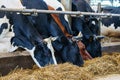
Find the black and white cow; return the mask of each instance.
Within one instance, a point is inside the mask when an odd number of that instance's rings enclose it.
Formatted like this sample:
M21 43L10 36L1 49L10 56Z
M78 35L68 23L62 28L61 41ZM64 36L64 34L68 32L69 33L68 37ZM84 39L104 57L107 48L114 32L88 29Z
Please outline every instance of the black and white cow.
M59 14L59 15L56 15L56 16L58 16L60 20L57 21L60 21L63 24L63 27L61 27L61 29L64 34L69 40L72 39L73 41L76 41L76 37L75 36L74 37L67 17L67 15L64 15L64 14ZM82 55L83 59L91 59L91 57L85 48L85 47L84 47L85 45L80 40L77 40L76 44L77 43L78 47L79 47L80 53ZM54 5L52 4L52 1L48 1L48 0L43 0L46 1L46 3L54 8L54 10L62 10L62 11L65 11L64 7L63 7L63 5L62 6L60 2L57 1L57 0L53 0L54 2L56 2L56 5ZM60 24L58 23L60 28ZM55 18L54 20L56 20ZM54 17L55 17L55 14ZM64 30L64 29L66 29ZM52 15L53 16L53 15ZM65 44L65 43L64 44Z
M5 38L4 37L9 31L11 28L13 32L13 36L11 36L10 41L12 46L14 46L13 51L19 47L23 48L29 52L35 62L39 67L44 66L50 63L55 63L55 59L51 53L52 52L54 52L54 49L50 50L50 46L51 41L46 43L45 41L47 41L46 38L50 37L51 39L51 35L53 37L58 37L52 44L56 51L57 55L61 55L59 56L55 56L58 57L58 61L60 57L60 60L63 62L70 62L76 65L82 66L83 62L81 55L79 54L79 50L78 46L74 43L73 42L71 43L64 35L50 14L38 14L38 16L22 15L24 14L17 13L11 12L13 13L5 12L0 12L1 17L0 18L2 22L0 22L1 26L0 28L1 34L0 33L1 38ZM48 10L48 7L46 3L42 0L29 0L31 1L25 0L4 0L5 1L1 0L0 1L3 1L0 3L0 7L7 8L24 8L35 9L39 9ZM3 20L7 20L7 23L3 21ZM13 5L13 3L15 4L17 5ZM63 24L64 26L64 21ZM64 19L63 17L62 19ZM4 36L2 35L4 34Z
M114 17L114 16L110 18L102 18L101 22L102 22L101 30L101 34L109 37L118 37L119 39L120 35L120 17ZM103 7L102 10L102 12L106 13L119 14L120 14L120 7Z
M79 33L83 33L81 34L83 35L82 42L85 44L86 48L90 54L93 58L96 57L100 57L102 55L101 52L101 45L98 38L97 39L99 27L98 26L98 20L94 17L96 16L84 16L82 17L78 17L80 18L76 17L78 18L74 17L72 19L72 27L73 33L75 36L79 34ZM88 3L84 0L72 0L72 11L76 11L89 12L94 12Z
M13 51L19 47L26 49L26 50L31 53L30 54L35 62L39 67L44 66L50 63L55 63L56 65L56 61L55 59L51 53L50 49L49 51L49 47L48 45L44 43L43 39L32 23L30 21L28 16L25 16L19 13L7 13L1 12L1 21L3 18L3 21L6 20L9 22L7 23L1 23L1 36L3 36L3 32L5 36L5 32L7 35L7 33L10 29L11 28L13 29L13 33L14 33L10 40L12 45L13 46L15 47L11 49L13 50L9 50L12 51ZM6 8L4 7L10 8L14 8L16 7L21 8L25 8L23 6L19 0L14 0L13 2L17 4L20 4L22 5L19 7L18 5L16 6L14 5L13 7L12 3L8 1L6 0L1 3L1 7ZM43 9L45 9L45 7L47 8L46 4L44 4L46 3L42 1L38 4L42 4L43 5L38 8ZM7 2L12 5L12 6L8 6L8 3ZM32 4L35 5L35 3Z
M61 30L58 25L53 18L49 18L49 22L47 23L50 23L49 26L46 26L46 29L48 29L48 32L50 36L54 36L54 37L58 36L58 39L53 42L53 46L56 52L56 55L60 55L55 57L58 57L60 59L61 57L61 61L64 62L70 62L74 64L79 65L79 66L83 64L83 61L81 56L79 52L79 49L76 43L72 42L70 42ZM65 27L65 28L69 33L70 35L71 31L69 27L69 24L67 18L67 16L65 15L61 15L57 16L59 17L61 22ZM44 0L47 4L48 5L52 7L56 10L65 10L63 6L62 7L61 3L56 0L54 0L54 3L56 3L54 6L50 1L46 0ZM42 33L43 31L44 33L44 30L40 31L42 27L43 26L39 26L41 25L40 22L36 23L33 24L36 25L37 30ZM34 22L40 21L40 17L39 19L35 19L35 17L33 17L31 18L38 21L32 21ZM51 17L50 15L49 17ZM48 35L47 33L46 35ZM40 27L37 27L38 26Z

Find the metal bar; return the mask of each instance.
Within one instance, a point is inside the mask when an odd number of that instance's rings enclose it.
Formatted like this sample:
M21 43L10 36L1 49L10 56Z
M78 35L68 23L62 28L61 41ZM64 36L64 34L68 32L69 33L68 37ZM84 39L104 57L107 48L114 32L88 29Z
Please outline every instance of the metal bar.
M98 21L99 31L98 29L98 34L101 35L101 27L100 29L101 23L101 16L99 16ZM98 10L98 13L101 13L101 3L98 3L98 8L97 6Z
M76 17L77 16L86 15L90 15L103 16L115 16L120 17L120 14L116 14L106 13L99 13L87 12L73 11L60 11L50 10L46 10L32 9L22 9L8 8L0 8L0 13L1 11L8 12L14 12L27 13L45 13L50 14L48 13L57 14L64 14L71 15Z

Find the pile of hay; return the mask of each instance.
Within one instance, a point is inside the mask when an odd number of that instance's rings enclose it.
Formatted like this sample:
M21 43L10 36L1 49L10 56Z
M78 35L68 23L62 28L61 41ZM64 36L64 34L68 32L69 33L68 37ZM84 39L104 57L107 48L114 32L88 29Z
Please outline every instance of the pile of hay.
M6 76L0 77L0 80L93 80L93 77L100 75L103 75L116 73L120 74L120 53L114 53L110 55L104 55L104 56L100 58L96 58L92 60L85 61L85 63L83 67L79 67L71 64L70 63L60 64L56 66L54 65L50 65L46 67L42 68L33 67L33 69L18 69L11 72Z
M108 52L106 56L106 53L104 56L100 58L96 58L92 60L86 61L84 67L85 65L84 69L85 67L85 71L86 69L87 71L92 73L94 76L99 75L113 74L116 73L120 74L120 53L113 53L111 54L110 52L108 56Z
M90 80L91 78L91 77L88 72L85 72L84 70L77 66L67 63L63 64L60 64L56 66L55 65L51 65L44 68L39 68L41 69L37 68L33 68L32 70L30 69L25 70L19 69L16 70L12 72L6 76L5 77L1 77L0 80L20 80L18 79L23 80L79 80L81 79L86 80Z

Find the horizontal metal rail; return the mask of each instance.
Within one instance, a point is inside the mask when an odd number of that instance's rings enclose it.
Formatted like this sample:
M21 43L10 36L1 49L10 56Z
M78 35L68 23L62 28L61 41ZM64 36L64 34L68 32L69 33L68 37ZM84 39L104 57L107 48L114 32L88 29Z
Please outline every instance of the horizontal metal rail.
M22 14L26 13L30 13L34 14L41 13L45 13L50 14L48 13L55 14L65 14L73 16L77 16L90 15L103 16L115 16L120 17L120 14L116 14L106 13L101 13L87 12L73 11L61 11L51 10L47 10L33 9L24 9L10 8L0 8L0 13L1 11L4 12L15 12L24 13Z

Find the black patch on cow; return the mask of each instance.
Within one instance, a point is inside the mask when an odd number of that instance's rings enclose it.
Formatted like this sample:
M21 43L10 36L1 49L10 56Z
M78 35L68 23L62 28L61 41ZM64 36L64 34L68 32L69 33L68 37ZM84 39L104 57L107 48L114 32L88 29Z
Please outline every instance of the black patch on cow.
M40 45L38 44L35 49L34 54L34 56L38 63L42 66L44 66L48 64L53 64L52 54L51 56L50 52L51 53L49 49L46 47L48 46L43 44L43 47L40 43Z
M79 49L76 43L70 43L64 47L62 51L61 49L61 54L62 52L61 57L63 61L64 62L69 62L74 64L75 65L82 66L84 63L82 58L79 52Z
M101 22L103 22L101 23L108 27L112 24L114 23L115 30L117 27L120 27L120 21L119 17L114 16L111 18L103 18ZM105 7L102 9L104 13L118 14L120 14L120 7Z
M0 10L0 18L3 18L5 16L5 12L1 12Z
M3 4L1 7L2 8L6 8Z
M26 48L30 50L33 48L33 44L25 37L20 35L18 36L12 37L11 42L12 45L13 43L13 46L17 46L22 48Z
M0 18L3 18L5 16L5 12L1 11L0 12ZM5 8L4 4L3 6L2 4L1 8Z
M78 11L89 12L94 12L88 3L84 0L72 0L72 9L76 6L76 7ZM74 3L74 7L73 6Z
M0 35L2 33L3 29L7 29L8 28L8 24L7 23L3 23L1 26L0 31Z

